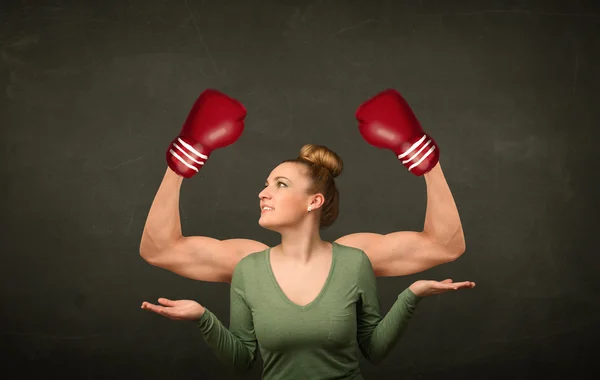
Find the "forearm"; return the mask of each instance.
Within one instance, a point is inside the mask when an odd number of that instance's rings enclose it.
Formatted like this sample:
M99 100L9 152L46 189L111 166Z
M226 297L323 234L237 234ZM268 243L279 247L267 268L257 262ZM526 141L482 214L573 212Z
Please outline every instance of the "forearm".
M362 353L371 363L378 364L390 353L405 332L418 304L422 298L415 295L411 290L407 288L400 295L389 311L377 324L368 337L361 342L359 342Z
M444 175L440 164L438 163L431 171L424 175L427 188L427 202L426 213L423 232L437 243L458 254L463 254L465 247L465 240L459 213L452 194Z
M205 341L221 362L239 372L245 372L252 368L254 361L254 355L252 349L248 347L236 336L221 323L218 318L206 308L204 313L197 324ZM251 347L254 342L247 342Z
M154 255L166 248L175 241L182 236L179 208L180 189L183 181L183 177L179 176L168 167L154 199L147 217L142 236L140 247L140 252L142 256L149 257Z

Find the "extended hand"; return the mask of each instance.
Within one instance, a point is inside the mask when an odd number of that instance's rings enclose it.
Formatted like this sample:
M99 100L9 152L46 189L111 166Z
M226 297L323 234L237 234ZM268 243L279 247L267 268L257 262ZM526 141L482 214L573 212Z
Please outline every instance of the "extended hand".
M447 279L440 282L431 280L420 280L413 283L409 288L415 295L423 297L432 295L445 293L451 291L455 291L460 289L471 288L475 288L475 283L470 281L458 282L453 282L452 279Z
M152 311L156 313L164 316L173 320L188 320L192 321L197 320L204 314L205 308L196 302L191 300L171 300L159 297L158 302L164 306L155 305L148 302L143 302L140 308Z

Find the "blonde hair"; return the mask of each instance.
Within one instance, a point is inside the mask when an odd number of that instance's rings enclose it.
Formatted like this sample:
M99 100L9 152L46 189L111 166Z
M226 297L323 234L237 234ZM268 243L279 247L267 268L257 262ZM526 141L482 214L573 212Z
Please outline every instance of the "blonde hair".
M337 220L339 213L339 193L334 180L337 177L343 172L343 160L334 152L323 145L306 144L300 150L298 158L284 161L302 164L309 170L307 174L311 181L310 192L323 194L325 199L321 212L320 223L320 227L327 227L333 224Z

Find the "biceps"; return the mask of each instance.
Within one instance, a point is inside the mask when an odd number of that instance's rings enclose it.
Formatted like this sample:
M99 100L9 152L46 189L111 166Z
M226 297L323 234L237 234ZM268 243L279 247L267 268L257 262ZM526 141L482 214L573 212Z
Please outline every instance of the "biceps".
M152 264L177 274L191 279L210 282L226 282L230 281L233 269L239 260L234 249L223 241L208 237L193 236L182 238L155 259Z
M447 249L428 238L423 233L410 231L401 231L384 235L372 233L360 233L347 235L337 241L341 244L351 246L363 250L371 261L376 276L399 276L408 275L424 271L438 265L452 260L453 256L449 253Z
M452 257L448 252L446 248L430 239L422 233L417 232L403 231L382 236L377 243L372 246L371 253L374 267L378 276L398 276L414 274L427 270L435 266L451 261Z

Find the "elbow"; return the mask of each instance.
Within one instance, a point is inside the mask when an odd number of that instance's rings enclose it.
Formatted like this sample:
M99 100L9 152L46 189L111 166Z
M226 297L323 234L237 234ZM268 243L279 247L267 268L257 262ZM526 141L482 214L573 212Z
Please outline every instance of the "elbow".
M249 373L252 369L254 366L255 359L253 355L251 354L250 353L250 357L245 360L241 360L235 361L234 368L234 372L238 375L245 375Z
M139 250L140 257L147 263L155 267L162 268L166 269L170 261L171 261L169 252L168 250L152 249L145 248Z
M158 266L158 259L164 256L168 249L168 248L172 246L172 243L160 243L160 240L153 239L151 235L144 231L140 244L139 249L139 253L140 257L144 259L148 263L154 266Z
M372 357L367 360L373 365L380 365L382 363L383 359L382 357Z
M464 235L462 228L461 227L454 236L452 240L447 243L445 247L448 253L449 261L455 261L463 255L466 250L466 243Z
M173 250L174 247L179 244L179 242L183 240L183 236L180 233L179 235L167 234L151 230L145 228L142 233L142 237L140 240L139 253L141 257L149 263L154 265L156 263L156 259L163 258L164 255Z
M253 366L244 367L246 366L236 366L233 371L235 376L242 376L247 375L250 371L252 367Z
M151 264L158 254L158 250L156 246L151 243L151 240L145 233L141 240L139 248L139 255L147 262Z
M363 355L368 362L374 365L380 365L388 354L387 350L372 350L365 347L364 346L361 350L363 354Z
M447 247L448 258L449 263L458 259L462 256L466 249L466 245L465 246L464 242L454 245L450 246Z
M141 258L148 263L152 265L156 265L156 261L157 253L147 248L142 248L140 247L139 253Z
M246 375L250 372L253 367L253 366L251 363L249 366L245 367L238 368L236 372L237 375Z
M381 354L372 354L365 358L373 365L380 365L383 361L385 357L385 355Z

